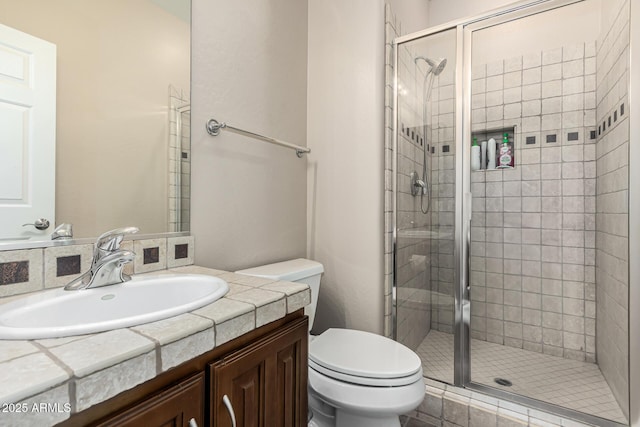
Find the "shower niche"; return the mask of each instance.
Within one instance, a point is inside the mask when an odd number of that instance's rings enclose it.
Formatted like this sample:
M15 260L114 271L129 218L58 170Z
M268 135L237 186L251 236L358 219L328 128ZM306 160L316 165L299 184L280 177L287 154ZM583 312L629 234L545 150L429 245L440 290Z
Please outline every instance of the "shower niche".
M471 167L473 172L488 172L515 169L519 157L517 139L517 126L511 126L473 131L471 135Z

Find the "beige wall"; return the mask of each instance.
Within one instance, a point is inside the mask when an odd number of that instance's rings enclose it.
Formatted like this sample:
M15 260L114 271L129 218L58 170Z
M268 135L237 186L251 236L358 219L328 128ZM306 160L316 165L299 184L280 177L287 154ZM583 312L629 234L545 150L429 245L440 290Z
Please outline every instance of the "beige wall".
M469 17L494 9L502 7L515 2L511 0L476 0L472 1L466 0L429 0L429 7L428 12L429 26L433 26L464 18Z
M314 331L321 332L329 327L346 327L382 333L383 309L383 237L384 139L384 1L357 0L346 2L339 0L313 0L309 5L308 143L312 151L308 171L308 252L310 257L324 264L325 270L320 293Z
M215 138L206 133L205 124L208 119L215 118L235 126L300 145L306 145L307 4L296 0L248 1L238 2L193 0L192 115L192 232L197 241L196 264L205 266L233 270L306 255L306 158L298 159L293 151L225 131Z
M108 229L126 225L136 225L145 233L167 231L167 109L169 84L189 90L189 24L164 11L146 0L127 0L97 1L61 0L53 2L40 0L0 0L0 22L56 44L58 49L56 193L56 221L72 223L76 237L94 236Z
M343 326L382 332L382 273L383 103L384 5L380 1L374 9L365 0L347 5L335 2L310 2L308 14L305 4L291 0L265 3L256 1L246 6L194 1L192 131L193 164L192 229L198 243L196 263L231 270L305 255L324 264L325 272L322 283L316 328L322 330L330 326ZM303 145L307 139L312 152L306 160L297 159L292 152L224 131L216 139L206 135L203 124L212 117L230 124ZM228 19L209 25L212 15L224 15ZM307 81L307 18L309 31L308 86Z
M429 14L430 0L386 0L386 3L390 5L391 11L395 17L397 26L395 36L407 34L425 29L429 27Z

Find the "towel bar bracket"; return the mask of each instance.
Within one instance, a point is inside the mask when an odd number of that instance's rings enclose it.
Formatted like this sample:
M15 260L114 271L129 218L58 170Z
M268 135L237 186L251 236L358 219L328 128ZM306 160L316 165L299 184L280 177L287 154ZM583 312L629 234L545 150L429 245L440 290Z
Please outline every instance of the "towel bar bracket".
M207 123L206 127L207 131L211 136L215 136L219 135L221 129L225 127L226 127L226 123L221 123L214 119L210 119Z

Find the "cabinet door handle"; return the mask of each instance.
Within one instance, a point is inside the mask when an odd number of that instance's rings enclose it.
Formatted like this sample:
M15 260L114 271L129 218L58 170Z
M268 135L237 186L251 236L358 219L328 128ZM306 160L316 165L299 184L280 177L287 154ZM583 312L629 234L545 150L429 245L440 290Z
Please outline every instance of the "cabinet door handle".
M198 427L198 425L195 419L193 418L192 417L189 421L189 427Z
M230 400L226 394L223 397L223 402L227 409L232 423L232 427L236 427L236 420L234 411Z

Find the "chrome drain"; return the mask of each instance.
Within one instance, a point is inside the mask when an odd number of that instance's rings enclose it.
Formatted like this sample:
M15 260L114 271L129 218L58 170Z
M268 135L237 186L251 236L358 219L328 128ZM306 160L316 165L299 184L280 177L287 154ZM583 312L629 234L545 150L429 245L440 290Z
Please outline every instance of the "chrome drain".
M495 377L494 382L502 386L510 387L513 385L512 382L506 379L502 378L496 378Z

